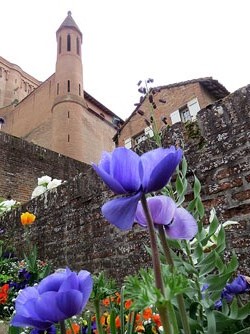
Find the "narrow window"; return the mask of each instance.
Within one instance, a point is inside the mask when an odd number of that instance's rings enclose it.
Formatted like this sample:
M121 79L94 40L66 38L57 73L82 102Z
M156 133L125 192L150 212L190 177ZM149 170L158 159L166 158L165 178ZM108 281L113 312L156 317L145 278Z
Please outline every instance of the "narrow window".
M71 38L69 34L67 36L67 51L71 51Z
M70 111L68 111L68 118L70 118Z
M57 83L57 96L59 93L59 83Z
M68 85L67 83L68 88L67 86L68 92L70 92L70 80L68 80Z
M70 135L68 133L68 142L70 142Z
M79 96L81 96L81 85L79 83Z
M77 36L76 43L76 50L77 48L76 52L77 50L77 55L80 55L80 46L79 39Z
M61 45L62 39L60 35L59 40L59 44L58 51L60 55L61 52Z

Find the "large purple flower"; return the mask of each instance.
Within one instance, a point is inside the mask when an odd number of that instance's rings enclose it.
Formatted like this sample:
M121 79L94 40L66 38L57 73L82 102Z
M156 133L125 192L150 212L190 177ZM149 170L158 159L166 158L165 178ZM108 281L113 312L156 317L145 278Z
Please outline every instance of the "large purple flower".
M134 217L138 202L143 194L160 190L167 184L179 163L182 157L182 150L173 146L166 149L160 148L150 151L139 156L134 152L125 148L116 148L112 153L104 152L101 160L98 165L93 164L93 167L97 173L114 193L128 196L115 199L108 202L102 207L102 213L108 221L123 230L131 228L134 222Z
M37 287L28 287L21 291L16 300L15 305L16 312L11 323L13 326L22 327L28 326L43 330L47 329L53 324L71 317L80 313L86 305L92 291L93 281L88 271L82 270L77 274L66 267L66 270L54 273L48 276L41 281Z
M175 202L169 197L161 195L163 196L148 197L147 202L155 227L162 225L164 226L167 236L172 239L182 239L189 240L193 238L197 232L198 227L196 221L192 215L185 209L180 207L177 207ZM137 208L135 217L135 221L143 227L147 227L147 222L143 208L140 201Z

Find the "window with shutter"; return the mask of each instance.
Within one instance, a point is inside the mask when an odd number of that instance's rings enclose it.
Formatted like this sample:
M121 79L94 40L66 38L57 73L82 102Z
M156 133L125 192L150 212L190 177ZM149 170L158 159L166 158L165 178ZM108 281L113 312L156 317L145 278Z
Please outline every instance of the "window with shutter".
M177 110L172 113L170 115L171 120L172 124L174 124L178 122L182 122L181 121L179 110Z
M124 146L129 149L132 147L132 139L131 138L127 138L126 140L125 138L125 145Z
M199 99L195 98L190 101L189 101L187 105L191 115L192 120L195 120L196 118L197 113L200 111L200 107L198 101L198 100Z
M144 130L145 135L148 137L153 137L154 135L151 125L150 127L146 127Z

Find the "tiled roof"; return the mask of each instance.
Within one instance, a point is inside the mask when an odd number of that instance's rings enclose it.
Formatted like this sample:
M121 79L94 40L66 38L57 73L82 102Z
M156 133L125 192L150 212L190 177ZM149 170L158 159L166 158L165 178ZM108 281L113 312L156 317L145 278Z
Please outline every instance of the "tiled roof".
M177 83L161 86L160 86L156 88L164 89L168 89L174 87L182 86L194 83L199 83L216 98L219 99L226 97L226 96L231 93L221 84L216 80L211 77L207 77L203 78L195 79Z
M90 94L85 91L84 92L84 97L86 100L91 102L99 108L101 109L109 115L113 117L117 117L115 118L119 119L120 123L123 123L123 120L109 109L106 107L92 96Z
M82 37L82 34L79 28L75 22L71 15L71 11L68 11L68 15L67 16L63 22L58 29L57 32L58 33L61 29L66 28L72 28L78 31L81 35Z

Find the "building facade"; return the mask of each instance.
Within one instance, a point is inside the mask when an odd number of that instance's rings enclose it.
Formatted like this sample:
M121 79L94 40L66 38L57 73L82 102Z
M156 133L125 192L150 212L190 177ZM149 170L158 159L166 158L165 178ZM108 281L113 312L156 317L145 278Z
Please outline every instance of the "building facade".
M145 87L141 87L137 90L144 94L133 112L120 128L114 138L117 146L124 146L128 148L131 148L148 138L153 136L152 123L152 116L154 119L159 132L167 126L179 122L184 122L196 120L196 115L199 110L204 108L215 101L223 98L229 94L228 90L216 80L210 77L206 78L196 79L169 85L148 89L145 92ZM149 83L153 79L148 79Z
M56 33L57 41L57 56L55 73L50 76L45 82L40 82L23 71L16 65L10 63L4 59L0 57L0 116L2 124L1 130L5 132L72 158L88 163L99 161L102 150L110 151L115 147L112 139L116 132L118 123L122 123L121 119L84 90L83 83L82 57L81 52L82 34L69 11L67 16Z

